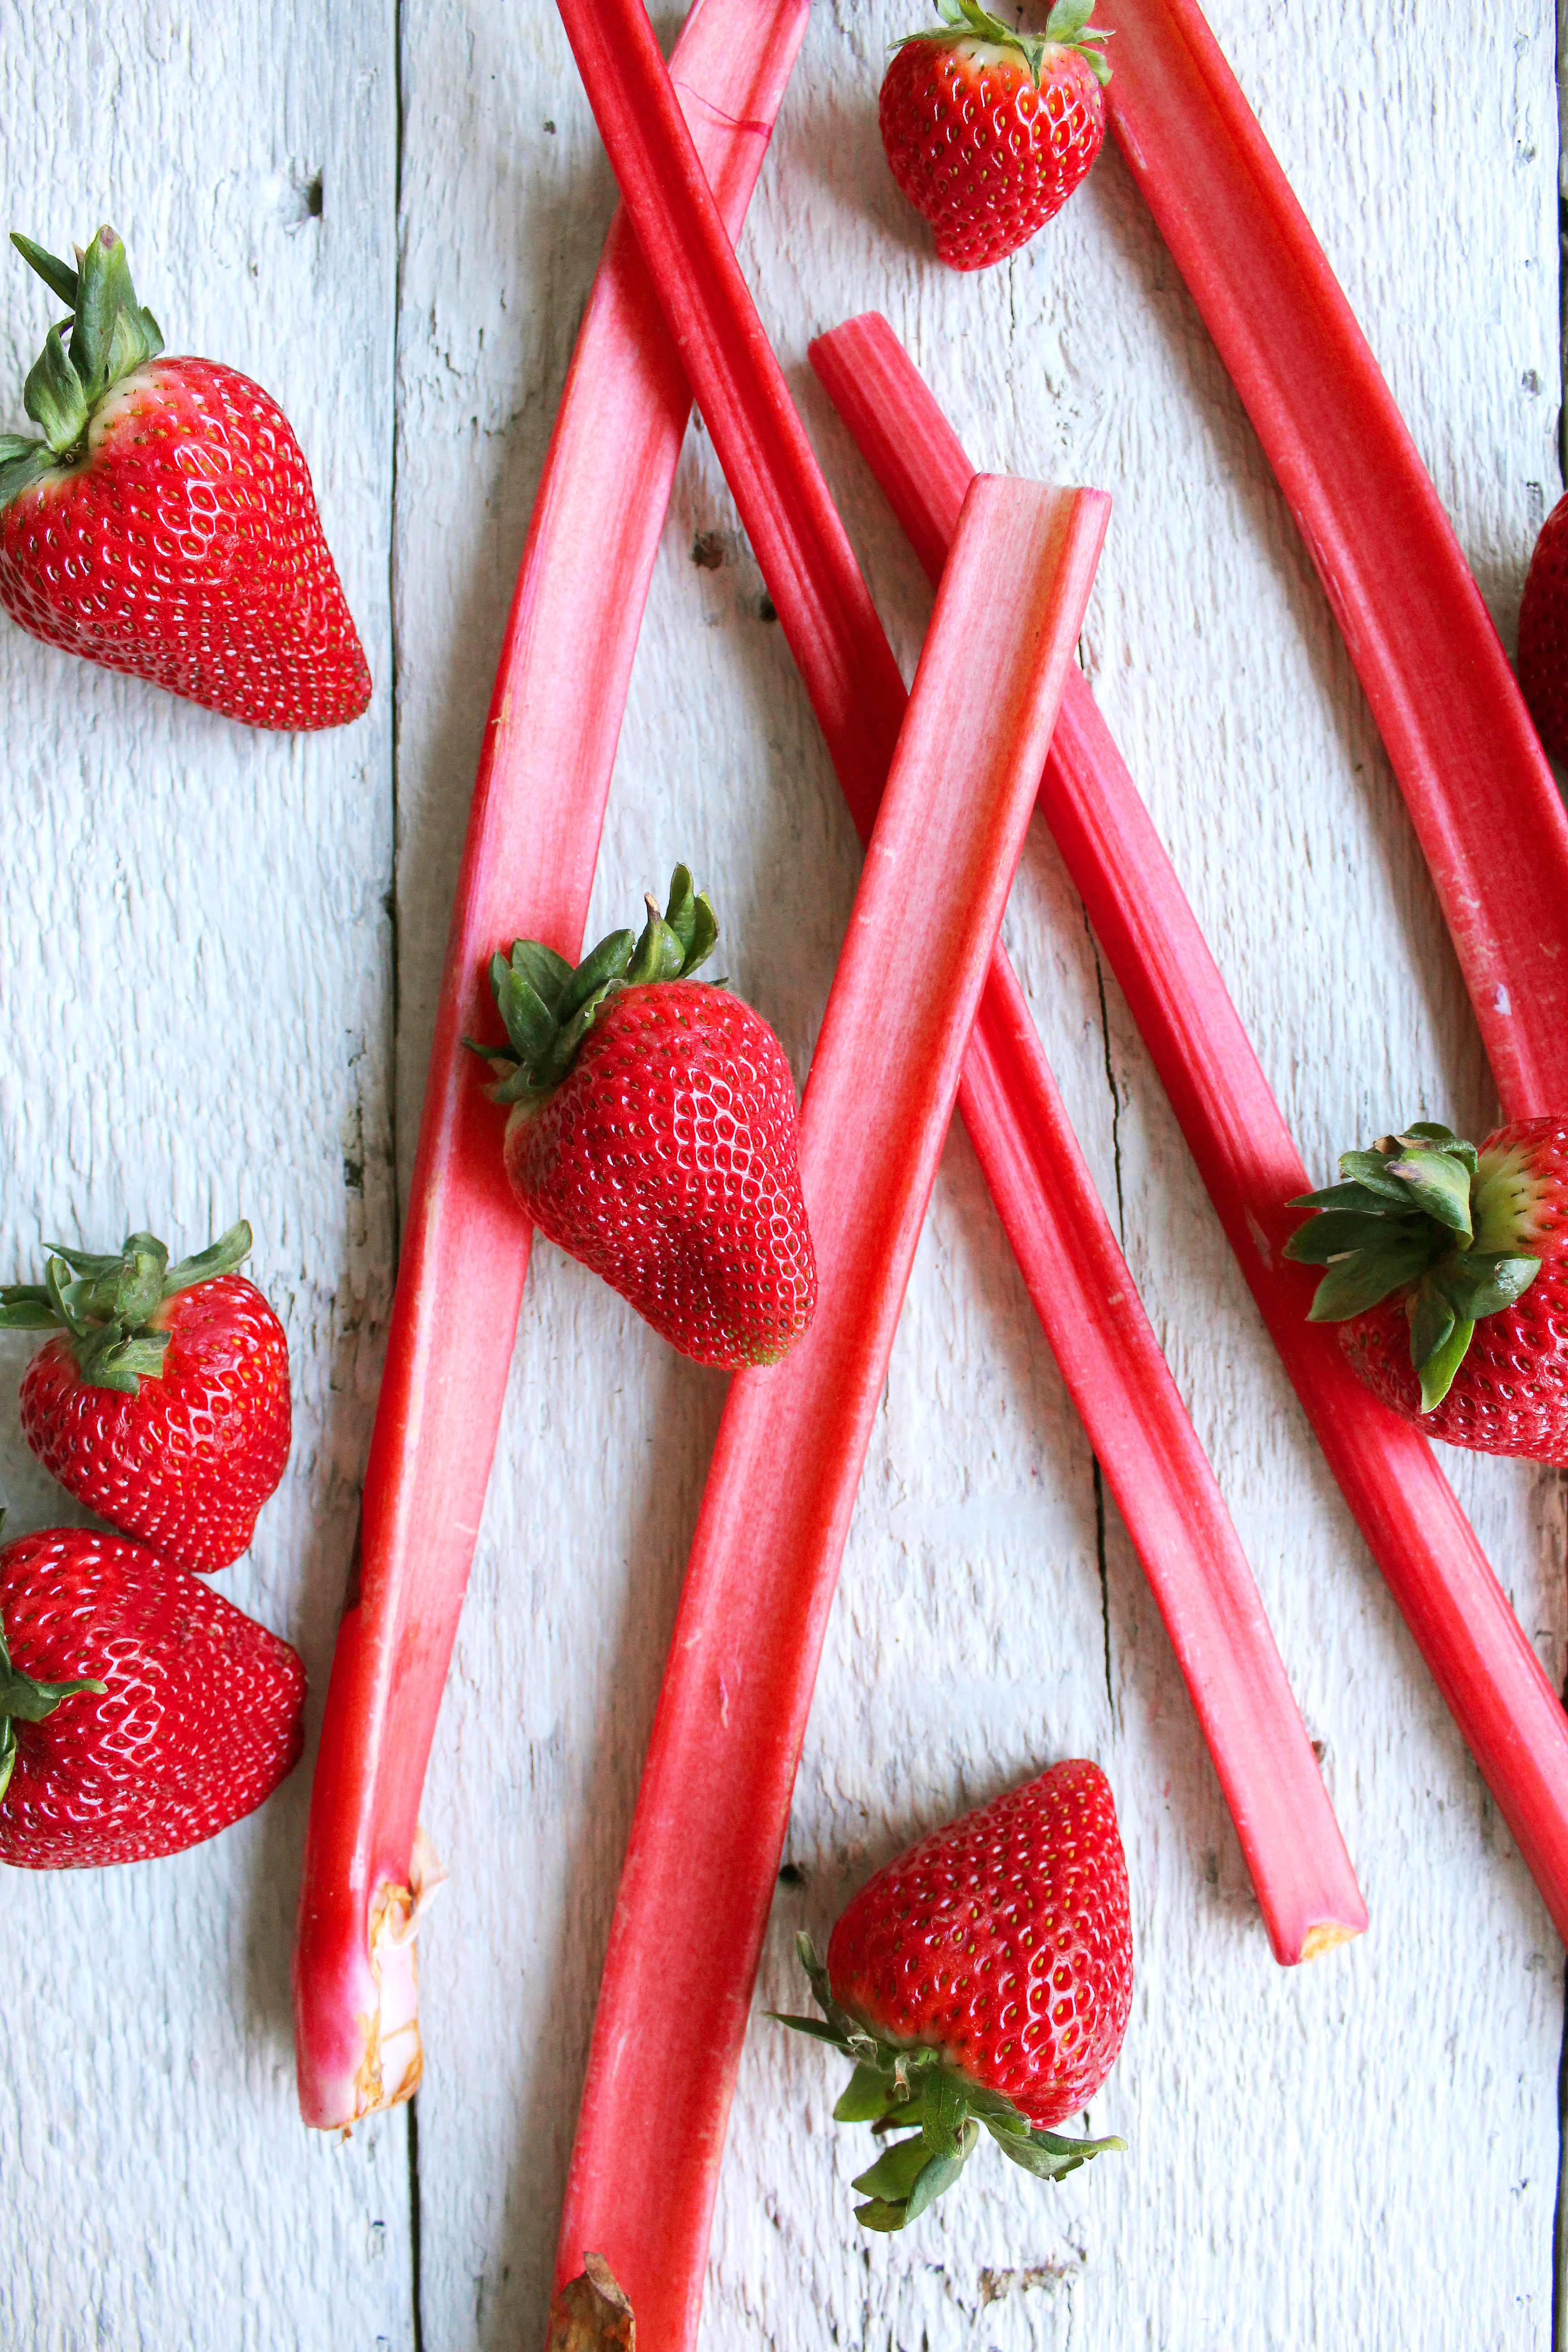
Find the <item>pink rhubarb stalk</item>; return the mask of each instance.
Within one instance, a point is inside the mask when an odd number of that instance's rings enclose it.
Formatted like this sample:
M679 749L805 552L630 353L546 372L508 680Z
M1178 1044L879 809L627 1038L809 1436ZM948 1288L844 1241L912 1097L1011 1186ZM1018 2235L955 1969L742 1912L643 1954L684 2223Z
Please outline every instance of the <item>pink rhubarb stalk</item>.
M643 10L632 0L595 7L563 0L563 15L651 272L864 839L869 831L905 697L884 637L773 354L724 239L715 234L703 176L684 139ZM784 1812L753 1825L754 1845L732 1858L735 1876L707 1909L710 1969L721 1962L727 1999L719 2011L668 2015L660 1987L668 1935L646 1869L624 1881L590 2059L591 2093L580 2125L558 2259L561 2280L575 2275L584 2249L612 2244L631 2230L644 2247L660 2245L675 2212L684 2216L661 2307L696 2312L716 2166L757 1949L752 1933L736 1948L729 1923L747 1921L783 1835ZM1053 1223L1041 1205L1067 1163L1055 1140L1067 1134L1058 1097L1016 983L998 953L977 1014L963 1085L968 1114L1009 1233L1037 1298L1051 1287ZM1294 1958L1361 1928L1366 1915L1282 1677L1263 1664L1249 1579L1231 1626L1194 1619L1186 1655L1200 1691L1226 1647L1254 1675L1251 1720L1269 1715L1300 1808L1294 1829L1302 1854L1271 1863L1279 1943ZM1235 1541L1202 1454L1172 1421L1181 1412L1152 1339L1140 1356L1141 1318L1115 1312L1133 1292L1111 1244L1121 1297L1100 1301L1101 1328L1120 1328L1129 1354L1107 1347L1108 1380L1160 1365L1150 1424L1172 1457L1144 1530L1151 1545L1191 1546L1216 1533L1215 1591L1224 1595ZM701 2128L666 2144L657 2173L625 2160L664 2084L710 2071L717 2086L700 2111ZM683 1780L664 1769L658 1812L640 1811L645 1846L683 1857L704 1837L710 1781L695 1764ZM779 1722L765 1736L794 1762L800 1736ZM1117 1404L1124 1449L1138 1414L1125 1391ZM1260 1798L1254 1840L1269 1834ZM683 1675L679 1636L669 1672ZM1079 1199L1093 1197L1079 1163Z
M975 1013L1105 528L1104 497L982 477L971 488L922 656L811 1068L801 1119L802 1181L816 1253L820 1299L812 1330L781 1366L736 1377L727 1400L689 1567L616 1906L562 2229L561 2277L600 2251L630 2299L642 2339L668 2352L694 2342L722 2136L826 1620L889 1350ZM974 692L974 649L986 646L987 691Z
M338 1635L312 1796L294 1968L299 2092L307 2122L339 2126L412 2092L419 2074L412 1935L437 1871L416 1827L421 1792L495 1444L531 1237L502 1172L503 1113L489 1102L463 1036L498 1034L486 974L490 953L520 935L541 939L574 961L579 952L633 655L691 396L623 213L613 224L580 332L534 507L497 675L452 918L382 1386L366 1475L357 1573ZM729 236L738 233L805 27L808 0L699 0L670 65Z
M1284 1259L1282 1245L1300 1216L1286 1204L1310 1182L1144 805L1081 675L1068 677L1038 803L1148 1047L1232 1246L1329 1463L1450 1711L1498 1802L1559 1931L1568 1941L1568 1720L1426 1440L1369 1397L1348 1370L1330 1328L1306 1322L1315 1276ZM813 361L927 570L937 575L973 471L954 434L885 320L873 314L839 328L813 347Z
M1382 734L1444 909L1508 1120L1568 1110L1568 818L1495 630L1421 458L1331 268L1199 9L1189 0L1102 0L1095 23L1116 35L1106 104L1111 129L1243 401L1316 565Z

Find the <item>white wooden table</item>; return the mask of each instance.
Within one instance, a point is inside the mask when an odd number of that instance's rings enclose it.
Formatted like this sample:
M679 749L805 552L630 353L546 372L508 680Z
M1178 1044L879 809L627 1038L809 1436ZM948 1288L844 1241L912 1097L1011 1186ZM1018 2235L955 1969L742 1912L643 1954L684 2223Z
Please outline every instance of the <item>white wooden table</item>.
M1120 1806L1132 1884L1137 1992L1125 2053L1091 2116L1130 2149L1057 2190L981 2154L962 2190L903 2239L868 2241L846 2189L862 2136L829 2125L839 2067L761 2020L743 2065L719 2200L706 2337L710 2346L1167 2349L1353 2345L1476 2351L1549 2343L1563 1950L1330 1480L1050 844L1037 827L1005 926L1070 1110L1253 1560L1373 1919L1362 1942L1283 1974L1271 1961L1226 1811L1165 1639L960 1133L943 1161L886 1391L807 1738L761 1997L797 2002L795 1931L821 1935L844 1895L897 1845L1054 1757L1096 1756ZM265 738L0 630L0 1279L34 1264L39 1233L97 1245L150 1223L182 1247L247 1214L295 1373L296 1446L254 1550L223 1588L302 1647L313 1739L348 1560L458 853L501 624L613 184L549 0L16 0L0 22L0 216L58 249L109 217L171 345L223 356L283 402L311 464L377 694L359 725L317 739ZM536 2347L608 1912L723 1381L677 1359L601 1286L542 1244L526 1293L499 1458L426 1792L426 1823L454 1874L422 1946L426 2075L416 2113L382 2118L345 2145L307 2134L297 2116L287 1979L310 1759L261 1815L193 1853L121 1874L5 1874L0 2338L9 2347ZM1206 335L1118 159L1010 266L973 278L931 258L884 171L874 93L888 41L919 16L914 0L820 0L740 251L905 667L912 667L930 597L804 362L813 331L874 304L908 341L978 462L1105 486L1114 514L1082 654L1294 1129L1316 1171L1394 1118L1486 1129L1495 1104L1435 898L1352 668L1293 527ZM1507 641L1534 530L1561 488L1554 28L1542 5L1213 0L1215 29L1326 246L1433 472ZM713 890L738 987L771 1019L804 1078L859 863L835 781L708 444L690 436L663 541L628 709L590 935L626 918L679 856ZM1446 1460L1551 1675L1567 1650L1562 1477L1458 1454ZM0 1465L16 1531L70 1516L16 1433L15 1389L28 1349L0 1339ZM1 425L20 421L49 298L14 258L0 271ZM717 569L691 560L699 533L722 535Z

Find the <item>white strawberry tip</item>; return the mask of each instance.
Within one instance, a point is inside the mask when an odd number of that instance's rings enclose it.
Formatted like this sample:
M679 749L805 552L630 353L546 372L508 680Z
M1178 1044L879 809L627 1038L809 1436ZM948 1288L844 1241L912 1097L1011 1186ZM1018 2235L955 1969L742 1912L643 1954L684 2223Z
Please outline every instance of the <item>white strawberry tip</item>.
M118 1255L98 1255L48 1243L44 1284L0 1286L0 1328L66 1330L81 1376L91 1385L135 1397L142 1377L161 1377L168 1336L153 1323L161 1307L176 1294L234 1270L251 1254L254 1235L243 1219L202 1252L169 1266L167 1245L150 1233L132 1233Z
M957 2180L985 2128L1009 2159L1039 2179L1061 2179L1100 2153L1124 2150L1126 2143L1115 2136L1096 2140L1066 2137L1032 2125L1004 2095L975 2084L945 2063L940 2051L926 2044L893 2044L877 2036L836 2001L809 1934L800 1934L795 1948L824 2019L770 2011L775 2021L843 2051L854 2063L854 2074L832 2111L838 2123L866 2123L887 2143L878 2159L851 2184L867 2200L854 2209L862 2226L876 2232L895 2232L910 2225ZM908 2129L910 2136L893 2140L891 2133Z
M353 2122L409 2100L417 2089L422 2075L423 2057L417 2011L416 1939L431 1906L448 1876L424 1829L416 1831L406 1885L383 1882L371 1906L368 1957L375 2006L358 2019L363 2046L353 2085Z
M916 43L979 46L1003 58L1024 58L1036 89L1039 87L1046 57L1053 49L1068 49L1083 57L1103 87L1110 79L1110 68L1100 46L1112 37L1110 30L1091 26L1093 0L1056 0L1043 34L1025 34L991 15L977 0L935 0L942 24L910 34L891 45L895 49Z
M123 243L107 225L89 241L77 270L17 232L11 233L16 249L71 311L70 319L49 328L41 354L25 381L23 405L44 436L0 436L0 506L5 505L58 464L72 462L80 453L92 415L115 383L163 351L163 337L154 316L136 300ZM67 328L71 331L68 351L61 339Z
M688 867L676 866L664 915L650 896L646 900L649 914L640 937L626 929L609 934L574 968L542 942L514 940L509 958L498 952L491 960L489 981L509 1043L499 1048L468 1038L464 1044L491 1064L498 1081L488 1089L494 1101L537 1110L561 1083L604 1005L626 988L692 977L712 953L719 936L717 918L706 894L696 892Z
M1313 1212L1286 1244L1285 1255L1298 1263L1325 1267L1308 1315L1312 1321L1350 1321L1398 1293L1409 1319L1411 1360L1420 1383L1422 1413L1433 1412L1446 1397L1470 1346L1476 1322L1514 1305L1539 1274L1542 1260L1524 1246L1534 1238L1539 1192L1517 1150L1482 1152L1442 1126L1419 1121L1397 1135L1381 1137L1371 1150L1340 1155L1341 1183L1295 1199L1290 1205Z

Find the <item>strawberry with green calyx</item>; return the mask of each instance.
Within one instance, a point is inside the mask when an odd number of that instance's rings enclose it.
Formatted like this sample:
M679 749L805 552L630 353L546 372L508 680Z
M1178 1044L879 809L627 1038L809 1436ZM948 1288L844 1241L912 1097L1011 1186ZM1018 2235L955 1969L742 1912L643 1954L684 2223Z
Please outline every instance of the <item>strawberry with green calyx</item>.
M0 1548L0 1702L8 1716L0 1746L0 1862L26 1868L98 1867L174 1853L214 1835L260 1803L300 1759L306 1679L294 1649L198 1580L142 1545L85 1528L60 1528L21 1538Z
M879 125L890 168L900 189L933 226L939 259L960 270L988 267L1023 245L1057 213L1089 169L1103 141L1106 124L1102 89L1110 73L1101 46L1110 35L1091 26L1092 0L1056 0L1043 35L1020 33L990 14L975 0L936 0L942 23L902 38L881 85Z
M1050 2127L1080 2110L1104 2080L1121 2048L1131 2003L1131 1961L1126 1871L1109 1785L1096 1765L1072 1759L931 1834L879 1871L839 1916L823 1969L806 1935L796 1945L825 2020L789 2016L779 2021L845 2051L856 2068L833 2113L839 2122L868 2122L879 2136L908 2128L853 2185L867 2198L856 2215L866 2228L887 2232L906 2227L957 2179L984 2128L1011 2160L1040 2179L1058 2179L1123 2141L1062 2137Z
M323 536L307 465L289 424L271 396L233 369L197 358L165 356L157 320L136 299L122 242L105 226L72 267L16 233L12 242L72 315L51 330L24 387L24 405L43 436L0 436L0 605L44 642L150 680L249 725L283 729L330 727L359 716L372 692L368 667Z
M1432 1435L1483 1451L1568 1464L1568 1124L1544 1118L1499 1129L1478 1148L1435 1124L1421 1123L1339 1160L1342 1181L1292 1202L1315 1212L1286 1244L1289 1257L1325 1269L1310 1310L1312 1320L1340 1323L1344 1351L1361 1380L1385 1403Z
M261 1291L234 1271L251 1251L251 1228L240 1222L205 1251L170 1266L165 1244L147 1233L132 1234L120 1254L104 1257L51 1244L44 1285L0 1286L0 1327L55 1330L24 1374L20 1395L22 1428L32 1450L66 1489L121 1529L154 1544L165 1559L200 1573L228 1565L250 1542L258 1512L283 1476L291 1433L287 1339Z
M676 867L665 913L650 899L643 933L613 932L575 968L542 943L521 940L491 961L491 984L510 1043L503 1048L479 1046L499 1075L490 1093L510 1109L503 1150L513 1193L539 1230L602 1276L679 1350L704 1363L731 1369L776 1361L806 1330L816 1304L816 1269L799 1179L797 1111L789 1062L771 1028L722 985L692 978L718 941L717 918L684 866Z

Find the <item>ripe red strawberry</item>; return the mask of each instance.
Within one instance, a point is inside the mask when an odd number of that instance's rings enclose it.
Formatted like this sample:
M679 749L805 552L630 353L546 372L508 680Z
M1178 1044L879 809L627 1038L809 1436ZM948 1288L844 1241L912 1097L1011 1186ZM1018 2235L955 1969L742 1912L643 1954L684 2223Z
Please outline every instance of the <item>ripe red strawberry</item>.
M251 1251L251 1229L241 1222L205 1252L169 1268L165 1245L146 1233L131 1234L119 1256L96 1257L54 1245L45 1285L0 1287L0 1324L18 1328L64 1327L33 1358L21 1385L23 1434L52 1475L79 1500L180 1567L205 1573L226 1567L251 1543L257 1514L282 1478L291 1437L287 1342L282 1328L258 1287L232 1271Z
M300 1757L306 1677L296 1652L206 1586L141 1545L81 1528L55 1528L15 1540L0 1551L0 1862L34 1868L93 1867L173 1853L209 1838L261 1803Z
M880 93L879 123L884 149L900 190L933 226L939 258L957 269L992 265L1020 247L1059 210L1091 166L1106 133L1101 86L1110 74L1099 45L1110 37L1089 26L1093 0L1057 0L1043 36L1017 33L987 13L976 0L937 0L942 25L905 37L888 69Z
M230 368L198 358L164 356L156 320L136 303L122 244L107 226L91 241L76 271L18 235L12 241L72 311L68 353L55 327L26 383L24 404L44 439L0 435L0 603L23 627L53 646L138 676L250 725L288 730L331 727L359 716L373 690L365 658L321 530L308 467L285 415L267 393Z
M1310 1307L1311 1319L1338 1322L1350 1365L1374 1395L1430 1435L1485 1452L1568 1465L1568 1120L1546 1117L1498 1129L1478 1149L1436 1125L1420 1124L1339 1160L1343 1181L1294 1203L1318 1212L1291 1236L1286 1254L1300 1262L1327 1268Z
M837 2045L856 2061L856 2072L834 2112L837 2120L871 2122L882 2130L916 2126L915 2137L894 2143L854 2184L868 2200L856 2212L866 2228L891 2231L908 2225L956 2179L984 2126L1012 2160L1041 2179L1058 2179L1122 2141L1061 2137L1049 2128L1081 2109L1105 2079L1121 2047L1131 2007L1132 1976L1127 1874L1110 1786L1095 1763L1072 1759L924 1838L878 1873L844 1910L831 1935L826 1970L804 1935L797 1946L826 2021L783 2020Z
M503 1051L481 1048L504 1075L492 1095L511 1107L505 1139L505 1167L515 1195L539 1229L603 1277L680 1351L704 1363L733 1369L775 1361L805 1332L816 1305L816 1267L799 1180L796 1101L787 1058L769 1025L720 986L689 979L718 940L713 908L678 866L664 917L648 898L649 919L638 940L629 929L610 935L575 970L540 943L521 941L492 961L492 986L511 1044Z
M1568 761L1568 498L1566 494L1552 509L1539 535L1528 570L1519 617L1517 669L1521 690L1546 751L1556 759Z

